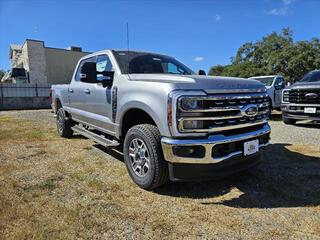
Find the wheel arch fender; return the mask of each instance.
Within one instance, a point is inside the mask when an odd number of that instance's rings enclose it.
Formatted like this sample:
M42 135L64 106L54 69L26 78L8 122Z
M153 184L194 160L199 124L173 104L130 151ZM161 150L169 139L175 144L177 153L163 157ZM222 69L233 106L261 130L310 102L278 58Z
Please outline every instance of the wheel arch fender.
M123 130L123 125L125 122L125 118L130 111L140 111L145 113L151 118L154 123L158 128L161 134L161 135L166 131L163 123L161 123L160 117L153 108L151 108L148 104L138 101L131 101L124 105L123 105L119 111L120 114L117 115L116 122L117 123L119 124L119 128L118 133L119 137L123 135L122 128ZM139 124L144 123L144 119L137 119L137 123Z

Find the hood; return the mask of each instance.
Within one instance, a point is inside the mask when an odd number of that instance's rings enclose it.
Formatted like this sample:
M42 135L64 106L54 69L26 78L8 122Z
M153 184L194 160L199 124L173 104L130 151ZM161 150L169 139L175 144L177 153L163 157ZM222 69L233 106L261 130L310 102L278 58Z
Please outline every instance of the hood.
M319 89L320 87L320 81L316 81L318 82L297 82L288 87L287 89L310 89L315 88Z
M162 74L130 74L130 80L137 81L142 81L162 83L168 83L173 84L175 88L188 90L189 89L195 90L200 89L204 91L209 94L223 92L223 93L242 92L265 92L266 90L265 86L260 82L256 80L230 77L210 76L190 75L186 76L182 75Z

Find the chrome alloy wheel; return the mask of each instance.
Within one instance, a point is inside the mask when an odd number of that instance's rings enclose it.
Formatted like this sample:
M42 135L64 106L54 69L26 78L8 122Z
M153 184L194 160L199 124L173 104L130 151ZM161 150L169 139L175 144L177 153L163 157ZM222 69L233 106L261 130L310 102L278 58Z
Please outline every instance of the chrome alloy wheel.
M58 113L57 117L57 121L56 119L57 123L58 130L61 134L63 132L64 122L64 116L62 114Z
M135 138L130 142L129 149L129 156L131 161L131 165L132 169L137 176L142 177L146 176L147 173L150 167L150 155L145 143L141 139L137 138Z

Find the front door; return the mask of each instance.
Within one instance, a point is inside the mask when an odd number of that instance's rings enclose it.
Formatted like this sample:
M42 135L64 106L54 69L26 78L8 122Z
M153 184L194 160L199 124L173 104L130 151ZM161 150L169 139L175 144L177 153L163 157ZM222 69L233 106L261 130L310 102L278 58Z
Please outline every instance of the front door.
M85 110L86 112L85 99L85 94L83 90L84 89L83 87L86 83L80 81L80 74L81 68L85 62L90 62L95 61L95 57L93 57L82 60L78 66L77 71L69 86L68 93L70 105L69 105L72 116L75 120L86 121L86 117Z
M85 93L85 103L88 119L89 117L89 123L94 126L101 130L110 134L115 134L115 126L112 120L112 87L104 87L99 81L105 80L109 80L109 77L106 77L98 73L97 77L98 83L88 83L84 89ZM110 59L107 54L106 54L96 56L96 67L98 72L109 71L113 71L113 67L111 63Z

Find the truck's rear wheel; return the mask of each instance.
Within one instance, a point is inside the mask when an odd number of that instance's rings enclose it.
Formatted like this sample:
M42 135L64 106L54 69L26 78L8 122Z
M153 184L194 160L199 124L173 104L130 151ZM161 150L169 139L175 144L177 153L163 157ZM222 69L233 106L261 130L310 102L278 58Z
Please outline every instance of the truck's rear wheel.
M72 127L71 120L70 120L66 118L66 114L62 107L61 109L60 107L57 112L56 122L58 134L62 137L69 138L73 135L73 130L70 128Z
M166 162L163 157L161 146L161 138L160 133L156 126L148 124L142 124L132 127L127 133L124 142L124 157L126 166L130 176L134 182L142 188L147 189L153 189L167 182L169 178L168 173L168 166Z

